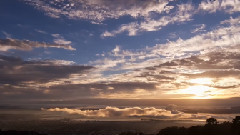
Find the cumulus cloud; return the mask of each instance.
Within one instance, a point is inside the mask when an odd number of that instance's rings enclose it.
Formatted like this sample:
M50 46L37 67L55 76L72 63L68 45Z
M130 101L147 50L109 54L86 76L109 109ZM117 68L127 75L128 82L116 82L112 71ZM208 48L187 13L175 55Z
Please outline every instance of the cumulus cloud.
M50 44L44 43L33 41L26 40L10 39L0 39L0 51L7 51L12 49L25 51L29 51L33 49L34 48L38 48L42 47L47 48L62 48L68 50L76 50L76 49L69 45L61 44Z
M185 113L176 109L176 107L172 108L173 106L172 104L171 107L167 109L164 109L152 107L139 108L141 107L127 107L123 108L108 106L102 109L96 109L92 110L88 109L79 109L59 108L42 109L42 111L57 112L64 112L71 115L72 114L76 114L80 116L82 117L80 118L90 118L99 119L103 118L108 119L112 119L133 118L137 118L148 119L165 120L163 119L172 120L182 120L186 119L191 120L205 120L212 117L222 120L231 120L236 116L233 114L221 114L201 113Z
M176 117L180 117L184 115L181 115L182 112L175 113L177 112L171 113L173 112L163 109L159 109L152 107L142 108L138 107L124 108L120 108L107 106L107 107L103 109L93 110L86 110L74 109L62 108L45 109L48 111L55 111L66 112L70 114L77 114L88 117L105 117L112 118L117 117L121 118L126 117L152 117L165 118Z

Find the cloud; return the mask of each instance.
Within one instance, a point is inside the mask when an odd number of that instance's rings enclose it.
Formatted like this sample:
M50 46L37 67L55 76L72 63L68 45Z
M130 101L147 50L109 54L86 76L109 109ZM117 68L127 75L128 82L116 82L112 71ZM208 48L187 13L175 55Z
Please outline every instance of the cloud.
M48 87L49 91L50 89L50 94L54 95L58 95L59 97L64 96L64 97L81 98L91 97L92 98L108 98L115 99L140 98L146 96L146 93L143 92L148 92L150 93L155 90L155 85L154 83L136 82L116 82L112 81L106 82L96 82L84 83L80 81L77 82L71 81L71 77L70 79L67 79L71 82L67 83L60 83L57 85L53 85ZM68 91L68 94L66 94L66 91Z
M152 119L161 120L190 120L205 120L212 117L222 120L232 120L235 116L235 114L221 114L201 113L185 113L176 109L177 108L172 106L174 105L169 105L172 107L167 107L167 109L151 107L139 108L141 107L127 107L123 108L108 106L104 108L100 109L92 109L94 110L86 109L79 109L59 108L42 109L42 111L57 112L64 112L71 115L71 114L75 114L79 115L80 119L81 118L105 119L103 118L108 119L108 118L113 119L136 118L148 120L154 120ZM213 112L215 111L210 111Z
M191 21L193 16L201 11L207 11L211 13L218 11L222 11L221 10L226 12L229 13L239 12L240 10L239 5L240 7L240 2L238 1L232 1L222 0L224 1L216 0L212 1L206 0L201 2L199 6L199 10L194 10L195 6L191 3L177 5L177 10L173 13L165 15L167 16L162 16L160 19L150 18L143 20L145 21L136 22L132 22L128 24L124 24L120 26L117 30L110 31L106 31L100 35L102 36L100 37L111 37L115 36L124 32L128 32L129 37L130 36L134 36L141 32L152 31L157 31L162 29L162 27L172 24L179 23L183 23L187 21ZM191 32L194 33L202 31L203 32L205 28L205 24L198 25L200 26Z
M72 43L71 41L68 41L64 39L64 37L59 34L52 34L52 35L55 39L54 38L54 43L57 44L68 45Z
M29 51L33 49L34 48L44 47L45 48L62 48L68 50L76 50L76 49L69 45L61 44L52 44L42 43L34 41L25 40L11 39L0 39L0 51L7 51L13 49L25 51Z
M240 79L239 78L238 74L231 76L239 70L239 53L238 53L240 42L240 31L238 21L239 18L232 18L222 22L219 27L203 34L197 35L185 40L181 39L174 41L170 41L164 44L158 44L153 47L148 47L136 51L119 49L119 47L117 47L112 51L104 55L108 58L92 63L96 67L102 67L99 65L107 65L105 63L111 63L106 68L102 68L98 73L100 78L91 80L92 81L109 81L126 82L124 81L133 82L149 82L154 83L156 88L150 92L145 88L141 90L132 89L130 92L102 93L101 96L110 98L119 96L122 97L143 97L139 91L143 93L148 93L145 97L153 98L158 97L164 98L171 97L169 98L178 97L190 98L195 95L185 91L191 86L200 84L192 84L187 80L198 78L208 77L213 79L214 83L210 85L198 86L206 91L206 96L215 97L229 97L236 96L236 92L240 85L236 83L230 83ZM185 92L178 95L165 94L169 91L179 90L183 88ZM115 71L117 72L110 75L104 75L104 73L109 71ZM227 82L223 77L234 77ZM208 92L205 88L213 90ZM226 85L221 85L224 81Z
M210 52L205 54L192 56L187 58L179 59L174 60L157 65L159 66L154 66L155 68L158 67L180 67L188 67L195 68L201 70L212 70L210 69L219 70L231 70L229 69L235 70L239 69L239 64L238 64L240 55L238 52L234 52L223 50L218 50L220 51Z
M167 91L171 91L181 89L186 89L192 85L198 85L189 83L190 79L205 77L212 78L215 84L205 86L218 90L218 94L210 92L206 94L212 97L233 97L240 85L224 81L223 80L224 77L234 77L228 80L235 81L239 79L238 73L239 67L239 56L240 40L239 17L235 17L221 22L215 29L194 36L187 39L182 39L180 38L175 41L169 41L163 44L157 44L154 46L136 50L127 50L121 49L118 46L111 51L104 54L105 58L90 63L100 69L95 73L99 75L84 81L93 83L103 81L130 82L143 82L154 83L156 88L154 91L149 93L148 89L144 89L141 91L149 94L144 97L159 97L164 98L171 97L169 98L178 97L191 98L193 94L184 93L177 95L163 94ZM129 92L124 92L112 93L106 96L112 97L116 97L118 94L124 97L138 97L133 94L141 96L135 88ZM220 85L220 82L226 82L227 86ZM206 25L201 25L202 29ZM234 72L237 75L233 76ZM111 71L111 74L107 73Z
M239 23L236 23L239 21L239 17L235 17L237 18L232 18L228 20L223 21L217 28L212 30L192 37L188 39L182 39L180 38L175 41L169 41L163 44L157 44L154 46L136 50L126 50L120 49L117 53L111 52L104 54L105 58L101 60L98 60L94 62L90 62L95 66L100 65L109 65L108 68L103 68L103 70L136 70L145 68L176 59L186 58L195 55L204 54L216 51L229 50L229 52L237 52L240 44L240 34Z
M47 32L42 30L36 29L34 30L37 32L43 34L49 34Z
M2 31L3 35L8 39L12 37L12 35L4 31Z
M0 89L1 90L0 95L2 99L8 99L8 97L13 97L17 96L17 99L26 98L33 99L31 98L42 99L57 99L61 98L66 99L70 97L72 98L93 97L103 98L107 96L112 98L117 97L117 93L129 93L133 97L136 92L139 94L134 97L139 99L141 90L147 91L151 91L155 89L155 84L136 81L135 82L131 81L131 82L116 81L115 82L113 78L110 82L107 78L105 82L102 77L97 77L91 76L97 68L95 68L92 66L86 66L76 65L73 61L59 60L35 60L25 61L20 58L8 56L0 55L0 75L1 73L0 84L1 84ZM128 98L123 96L120 98Z
M182 117L181 112L175 113L177 112L171 113L173 112L163 109L159 109L152 107L142 108L138 107L124 108L120 108L107 106L107 107L103 109L93 110L86 110L74 109L62 108L64 109L59 108L47 109L45 110L54 112L56 111L65 112L71 114L78 114L82 116L89 117L96 117L115 118L134 117L152 117L163 118L178 117Z
M231 1L227 0L205 0L201 2L199 6L199 9L205 11L212 13L214 13L218 11L223 11L230 14L237 12L240 12L240 1L238 0L229 0Z
M200 95L213 98L226 98L235 96L239 96L239 76L238 72L240 68L239 61L240 30L238 21L240 17L236 17L221 22L218 27L210 31L185 39L179 39L175 41L169 41L165 43L137 50L124 50L118 45L104 55L106 57L95 61L89 62L89 66L85 66L75 65L73 61L55 60L29 61L25 61L19 58L5 56L1 56L0 63L2 79L0 81L3 84L0 87L2 93L1 98L7 98L14 95L18 98L22 97L37 98L59 99L80 98L172 98L194 98L196 93L190 92L200 88ZM211 80L211 83L193 83L192 79L201 79L203 78L211 78L206 80ZM16 95L21 93L22 96Z
M3 85L12 85L17 86L22 85L27 86L31 84L33 85L33 89L34 89L34 85L32 84L45 83L50 82L50 81L68 77L70 75L74 73L79 74L83 73L88 70L94 68L90 66L86 66L72 65L75 63L71 61L59 60L45 60L36 61L38 60L32 61L25 61L20 58L8 56L0 55L0 75L1 73L0 83Z
M116 19L122 16L130 16L135 18L140 17L146 17L150 16L152 12L158 13L167 12L172 9L172 7L167 5L169 1L167 0L158 1L152 0L145 1L131 0L123 0L119 1L115 0L114 1L102 0L90 0L92 1L84 0L73 1L71 0L61 1L57 1L35 0L23 0L27 3L42 11L49 16L55 18L59 18L63 16L64 16L70 19L80 19L91 20L93 24L94 23L98 23L103 21L107 19Z
M196 25L197 29L196 27L193 31L192 29L192 33L201 32L207 31L205 30L206 26L205 24L199 24L201 25Z
M231 16L230 19L222 21L221 24L228 24L234 26L235 25L239 25L240 19L240 17L232 18Z
M176 12L172 14L165 16L164 16L159 19L147 19L139 23L137 22L132 22L128 24L124 24L120 26L117 30L110 31L106 31L100 36L105 37L111 37L124 32L128 32L129 37L130 36L134 36L138 34L137 33L145 31L157 31L163 29L161 28L170 24L178 23L183 22L190 21L192 16L194 13L194 6L191 4L182 4L177 6L178 8Z

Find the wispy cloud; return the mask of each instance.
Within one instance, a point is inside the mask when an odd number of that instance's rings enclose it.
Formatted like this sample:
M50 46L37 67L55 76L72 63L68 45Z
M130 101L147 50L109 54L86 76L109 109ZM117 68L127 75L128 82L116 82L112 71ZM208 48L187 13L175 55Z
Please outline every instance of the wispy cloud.
M188 39L183 39L179 38L178 40L174 41L169 41L163 44L157 44L152 47L148 47L134 51L132 50L124 50L118 49L117 53L110 52L104 55L110 59L107 61L112 61L116 60L123 62L118 64L118 68L125 69L134 69L143 68L147 66L153 65L175 59L184 58L188 57L192 55L203 54L214 51L227 49L227 48L233 51L237 51L237 49L233 49L240 44L239 36L240 36L239 22L239 18L231 18L220 23L218 28L212 30L192 37Z
M205 24L200 24L195 26L197 27L193 30L192 29L192 33L203 32L207 31L205 30L206 26Z
M12 49L25 51L29 51L33 49L34 48L41 48L39 47L48 48L62 48L68 50L77 50L70 45L60 44L50 44L41 42L25 40L11 39L0 39L0 47L1 45L0 51L7 51Z
M4 31L2 31L3 34L7 39L12 37L11 34L8 33Z
M218 89L222 88L218 94L209 92L208 94L214 96L224 96L228 97L234 94L239 86L238 84L230 84L229 81L225 87L220 85L220 80L224 79L216 74L229 74L238 70L238 65L236 59L238 56L238 51L240 40L239 18L233 18L221 22L217 28L212 30L192 37L188 39L179 39L175 41L170 41L164 44L158 44L153 47L148 47L136 51L130 50L123 50L118 46L109 53L103 54L106 58L90 63L103 70L98 70L99 79L94 79L88 82L97 81L117 81L140 82L154 83L156 88L153 93L149 92L149 97L159 96L163 97L167 97L167 95L163 95L164 91L168 91L181 89L185 89L191 85L187 80L191 79L190 76L196 75L203 76L200 74L209 73L209 75L214 74L213 76L206 76L204 77L217 78L215 81L216 83L211 85L212 89L218 88ZM105 94L105 97L114 97L118 94L124 97L137 97L133 95L138 95L141 97L137 89L132 89L132 91L123 93L121 92L117 93ZM113 72L110 76L103 73L107 71L113 71ZM191 97L191 94L185 95L182 93L181 97ZM110 65L102 69L101 65ZM231 80L237 79L240 77L233 77L233 79L228 79ZM149 90L144 88L143 87L142 91ZM119 72L114 74L114 70ZM104 97L104 93L100 96ZM229 93L226 94L226 89ZM227 88L233 88L230 90ZM204 25L200 27L206 26Z
M162 29L163 27L171 24L187 22L188 21L193 20L192 17L198 13L205 11L208 13L213 13L217 11L223 11L230 14L237 12L240 12L240 3L238 0L234 1L222 0L224 1L218 0L209 1L211 0L204 0L206 1L202 1L199 5L194 5L191 3L176 5L177 9L175 12L168 14L164 16L159 19L153 18L148 18L142 21L138 22L132 22L128 24L124 24L120 26L117 30L110 31L106 31L100 35L102 36L100 37L112 37L122 33L127 32L129 36L134 36L142 32L151 31L158 31ZM195 33L199 31L203 31L206 26L203 24L191 32ZM195 9L198 8L198 10Z
M147 19L139 23L137 22L133 22L128 24L124 24L118 28L119 29L108 32L110 31L106 31L100 36L105 37L110 37L127 31L129 36L134 36L138 34L139 32L148 31L157 31L163 29L161 28L170 24L178 23L183 22L190 21L192 16L194 13L194 8L192 4L182 4L177 6L178 7L176 12L166 16L164 16L159 19Z
M55 39L54 38L54 43L58 44L67 45L71 44L72 42L67 40L62 36L59 34L52 34L52 35Z
M219 11L223 11L231 14L235 12L240 12L240 1L238 0L204 0L204 2L203 0L199 6L199 9L205 11L212 13Z
M26 61L16 57L0 56L0 70L2 77L0 81L3 84L0 86L1 98L7 98L14 95L18 98L25 98L31 96L30 98L56 99L79 98L178 98L192 98L198 96L198 98L204 97L218 98L239 96L239 72L240 68L239 61L240 30L239 17L234 17L227 20L223 21L216 27L208 31L196 33L205 29L204 23L192 31L197 34L186 39L182 38L175 40L136 50L125 50L118 44L110 51L102 54L102 59L95 60L88 63L91 66L86 66L78 65L72 61L60 60L50 60ZM127 31L132 36L144 31L156 31L167 25L177 23L183 23L191 20L195 12L193 4L181 4L176 7L176 12L161 16L160 19L154 19L150 17L149 12L155 12L159 14L164 11L168 2L166 2L163 9L159 10L153 10L149 3L144 1L140 5L145 3L145 8L150 8L144 13L139 12L135 14L125 11L121 14L112 15L104 12L93 12L92 14L99 14L103 16L91 16L87 11L86 15L79 11L80 19L87 19L96 22L100 22L108 18L115 18L126 15L131 15L132 17L145 16L140 22L134 22L120 26L121 27L115 31L106 32L103 36L113 36ZM59 34L53 34L55 44L49 44L25 40L9 39L4 39L0 40L1 51L6 51L13 49L28 51L40 47L48 47L61 48L69 50L76 50L68 44L72 43ZM31 4L40 4L35 6L48 13L59 17L63 15L74 18L75 8L73 8L73 16L69 15L70 7L78 6L83 6L85 2L90 5L96 5L98 2L106 4L110 4L105 8L110 8L111 2L103 1L81 1L67 4L59 1L49 2L51 1L38 0L36 1L27 1ZM66 6L66 12L54 7L60 4L60 8ZM92 7L93 10L102 11L101 4L100 7ZM207 83L198 83L195 79L202 79ZM193 93L194 89L200 89L199 93ZM52 4L41 7L39 5L45 5L47 2ZM132 10L139 7L130 6ZM110 9L109 12L114 13Z
M135 18L138 17L146 17L150 16L150 13L153 12L160 13L165 12L169 12L172 8L171 6L167 6L167 5L169 1L167 0L158 1L152 0L145 1L131 0L112 1L104 0L90 0L92 1L85 0L71 1L73 0L61 1L57 1L35 0L23 0L27 3L44 12L49 16L54 18L58 18L63 16L67 17L71 19L80 19L91 20L93 24L94 23L99 23L107 19L112 18L116 19L117 18L128 15Z

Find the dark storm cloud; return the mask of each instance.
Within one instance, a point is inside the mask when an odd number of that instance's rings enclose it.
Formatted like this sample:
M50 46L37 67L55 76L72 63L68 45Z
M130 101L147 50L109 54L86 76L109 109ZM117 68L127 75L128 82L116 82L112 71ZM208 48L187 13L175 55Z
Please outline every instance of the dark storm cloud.
M76 73L74 74L79 74L83 73L83 72L93 68L93 67L89 66L69 65L63 65L58 63L60 62L56 61L25 61L20 58L0 55L0 72L1 76L0 80L0 84L6 84L15 85L30 81L32 82L41 83L45 83L54 80L68 77L71 74Z
M46 48L52 47L50 48L62 48L68 50L76 50L76 49L69 45L56 44L52 44L44 43L33 41L26 40L10 39L0 39L0 51L7 51L12 49L25 51L29 51L33 49L33 48L37 48L41 47Z

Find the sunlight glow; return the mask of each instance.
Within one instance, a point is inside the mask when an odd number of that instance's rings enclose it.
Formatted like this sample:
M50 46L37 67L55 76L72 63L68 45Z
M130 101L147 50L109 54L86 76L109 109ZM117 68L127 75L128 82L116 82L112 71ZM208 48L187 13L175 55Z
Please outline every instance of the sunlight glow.
M206 99L211 98L210 93L213 92L209 90L213 89L211 87L199 85L200 86L191 86L185 89L179 90L179 93L184 94L190 94L195 95L191 98L196 99L200 98L202 99Z
M211 78L195 78L197 79L193 79L189 80L190 83L199 84L212 84L213 83Z
M184 89L175 90L173 91L167 92L167 94L174 94L185 95L189 95L189 97L187 98L196 99L206 99L219 98L219 95L223 95L221 94L223 93L215 88L207 86L201 85L193 85L195 86L190 86Z
M182 94L193 95L189 98L196 99L208 99L216 97L214 96L220 93L214 88L210 87L210 85L214 84L212 80L212 78L195 78L197 79L192 79L188 81L189 83L193 84L195 84L184 89L180 89L175 91L174 93L177 94Z

